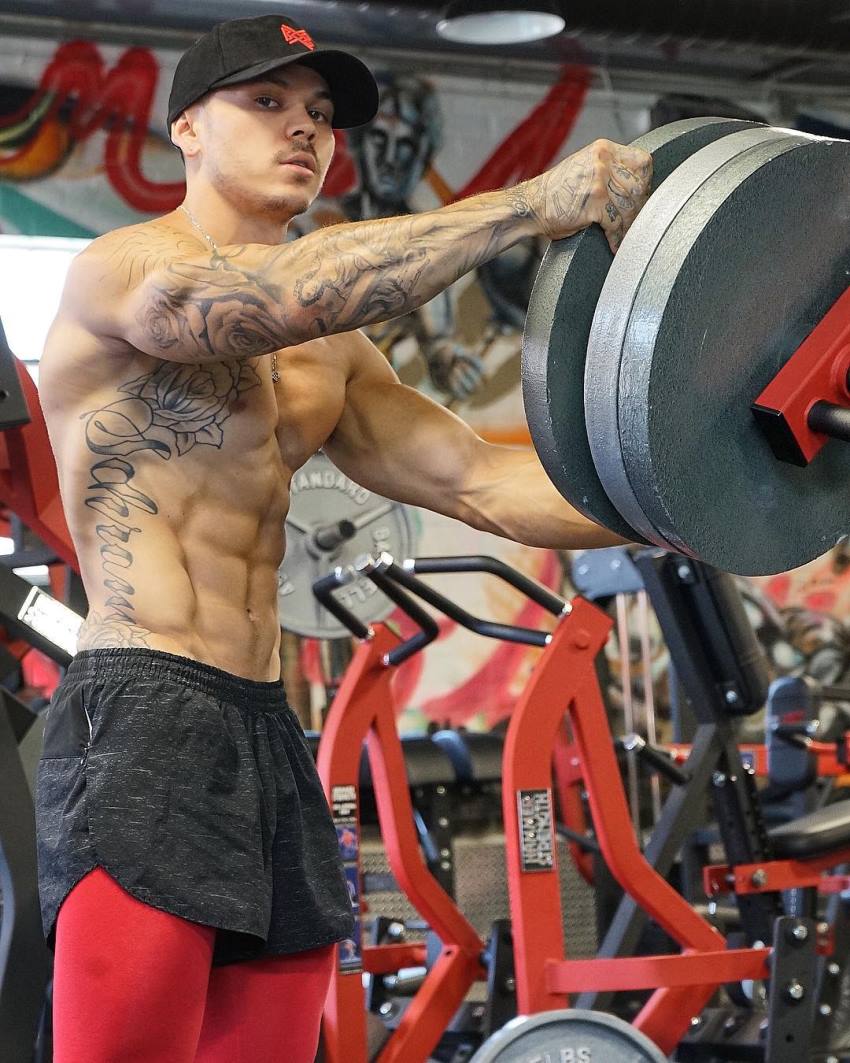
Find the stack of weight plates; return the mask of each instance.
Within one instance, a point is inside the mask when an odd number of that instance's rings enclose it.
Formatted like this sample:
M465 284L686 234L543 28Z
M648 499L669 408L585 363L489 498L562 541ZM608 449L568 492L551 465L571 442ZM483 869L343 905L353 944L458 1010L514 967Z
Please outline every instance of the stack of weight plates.
M806 469L778 461L756 425L750 405L847 287L850 274L850 144L748 123L708 118L675 123L649 133L635 143L654 155L654 192L613 258L598 226L552 245L543 261L529 308L523 348L523 394L532 438L546 471L566 500L587 516L625 538L675 550L732 572L754 575L789 570L821 555L850 530L850 445L831 440Z

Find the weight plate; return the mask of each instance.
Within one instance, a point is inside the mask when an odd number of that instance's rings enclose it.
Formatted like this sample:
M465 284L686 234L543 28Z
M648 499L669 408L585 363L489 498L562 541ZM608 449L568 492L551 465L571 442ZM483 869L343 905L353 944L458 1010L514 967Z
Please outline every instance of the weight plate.
M600 227L593 226L571 237L551 244L540 267L529 305L523 340L522 367L523 401L532 439L543 466L563 497L585 515L630 540L641 540L612 504L598 478L587 440L583 394L586 350L594 309L613 257ZM717 118L700 118L675 122L653 130L633 143L653 154L655 189L694 152L719 138L754 125L745 121Z
M545 1012L513 1019L489 1038L472 1058L471 1063L540 1063L550 1060L559 1063L666 1063L666 1058L658 1047L643 1034L619 1018L600 1012L577 1009L566 1009Z
M753 127L731 134L701 149L680 165L665 183L662 191L652 197L636 219L613 260L598 301L589 333L583 393L589 446L597 473L610 500L630 526L647 540L661 546L667 546L636 500L624 468L619 434L617 386L623 343L637 289L660 241L683 207L700 186L722 167L760 145L783 142L776 150L784 150L794 142L787 132L766 127Z
M404 559L415 553L412 513L407 507L366 490L337 469L323 453L318 453L294 474L290 486L290 508L285 525L287 544L284 560L278 574L278 607L281 626L299 635L327 639L350 637L349 631L318 603L312 592L312 583L335 567L351 565L359 555L386 552L397 558ZM336 595L366 625L384 619L395 609L393 603L379 591L371 580L363 578L340 589Z
M850 142L808 138L778 156L771 148L757 149L718 172L694 195L665 234L640 285L630 317L621 361L618 398L620 441L627 474L641 508L661 536L679 549L730 572L750 575L775 573L800 566L831 548L850 528L850 446L831 440L806 469L778 461L752 418L749 406L847 286L850 266Z

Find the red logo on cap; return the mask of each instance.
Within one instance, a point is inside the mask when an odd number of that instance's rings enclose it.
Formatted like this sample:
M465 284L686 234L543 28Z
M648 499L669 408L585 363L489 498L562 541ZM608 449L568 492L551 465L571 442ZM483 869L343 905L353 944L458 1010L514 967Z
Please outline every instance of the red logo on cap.
M310 50L315 50L315 44L308 32L302 29L295 29L284 24L280 27L287 44L291 45L296 43L300 43Z

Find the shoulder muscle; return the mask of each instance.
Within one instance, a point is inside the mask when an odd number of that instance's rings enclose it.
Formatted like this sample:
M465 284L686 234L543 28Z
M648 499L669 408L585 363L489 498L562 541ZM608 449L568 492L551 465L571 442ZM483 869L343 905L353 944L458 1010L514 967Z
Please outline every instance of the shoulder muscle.
M58 315L74 322L102 340L120 340L126 337L135 294L148 276L165 263L199 251L200 243L191 236L165 223L155 222L119 229L97 238L72 261L67 277Z

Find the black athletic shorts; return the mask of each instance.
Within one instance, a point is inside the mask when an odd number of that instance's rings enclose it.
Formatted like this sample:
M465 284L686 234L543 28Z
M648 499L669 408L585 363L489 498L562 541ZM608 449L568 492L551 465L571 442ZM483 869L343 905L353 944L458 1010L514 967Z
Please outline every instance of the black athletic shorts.
M69 890L98 865L139 901L192 921L216 928L215 965L317 948L352 936L354 923L333 820L299 721L288 705L282 684L250 681L183 657L146 649L100 649L78 652L51 702L46 720L43 752L38 768L36 807L40 898L45 937L53 948L57 913Z

